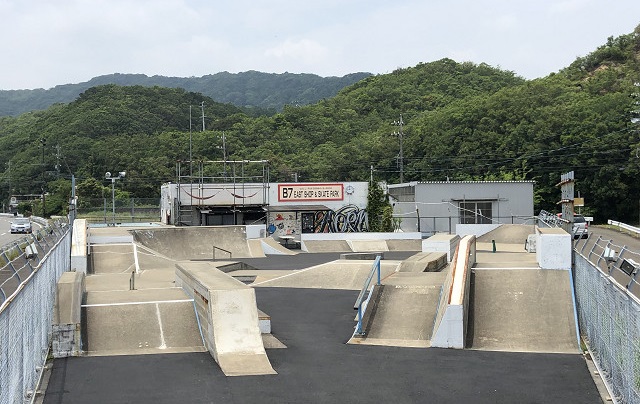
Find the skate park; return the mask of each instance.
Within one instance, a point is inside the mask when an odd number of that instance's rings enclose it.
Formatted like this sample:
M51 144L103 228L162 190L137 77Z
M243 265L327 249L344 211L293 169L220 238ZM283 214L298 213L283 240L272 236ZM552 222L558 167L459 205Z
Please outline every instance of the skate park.
M524 250L529 235L542 239L542 233L533 226L504 225L480 237L436 235L434 240L349 240L304 243L293 251L268 238L247 238L242 226L183 228L90 228L87 233L86 276L76 275L76 292L84 296L79 318L80 337L75 354L55 361L44 402L91 397L96 402L109 391L109 400L150 402L178 396L189 402L337 402L360 402L371 396L401 402L429 402L564 401L597 402L601 400L580 349L568 267L561 262L540 262L539 254ZM374 257L380 255L379 282L371 282L366 294L370 295L359 333L354 303L371 273ZM95 381L90 386L71 383L73 373ZM460 239L466 239L467 251L459 253ZM64 366L66 377L62 382L58 367Z

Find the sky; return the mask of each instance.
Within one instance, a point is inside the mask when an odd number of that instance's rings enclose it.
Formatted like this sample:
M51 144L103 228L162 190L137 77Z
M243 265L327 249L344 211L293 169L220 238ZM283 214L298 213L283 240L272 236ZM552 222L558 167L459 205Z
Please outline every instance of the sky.
M234 73L252 70L270 73L311 73L325 77L360 72L379 74L447 58L462 62L486 63L528 79L543 77L568 66L578 57L585 56L606 43L608 37L632 33L640 23L640 0L384 0L231 0L0 0L0 90L48 88L63 84L84 82L102 74L129 73L182 77L196 77L226 71Z

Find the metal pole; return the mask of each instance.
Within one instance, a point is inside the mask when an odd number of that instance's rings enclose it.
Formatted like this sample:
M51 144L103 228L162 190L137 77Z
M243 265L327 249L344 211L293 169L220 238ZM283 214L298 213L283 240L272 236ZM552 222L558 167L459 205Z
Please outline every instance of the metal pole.
M46 190L45 169L45 153L46 139L42 137L41 141L42 145L42 192L43 214L43 218L46 218Z
M204 105L204 100L201 104L202 116L202 130L204 133L205 129L205 122Z
M190 173L190 177L193 177L192 176L192 107L190 104L189 111L189 155ZM193 179L190 178L191 183Z
M112 207L113 223L115 227L115 178L111 178L112 186Z

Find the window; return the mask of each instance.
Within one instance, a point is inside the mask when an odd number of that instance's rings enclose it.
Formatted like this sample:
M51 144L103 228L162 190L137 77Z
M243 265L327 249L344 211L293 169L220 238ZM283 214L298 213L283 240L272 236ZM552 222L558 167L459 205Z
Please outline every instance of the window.
M459 206L460 210L460 224L492 224L492 202L468 201L460 202Z

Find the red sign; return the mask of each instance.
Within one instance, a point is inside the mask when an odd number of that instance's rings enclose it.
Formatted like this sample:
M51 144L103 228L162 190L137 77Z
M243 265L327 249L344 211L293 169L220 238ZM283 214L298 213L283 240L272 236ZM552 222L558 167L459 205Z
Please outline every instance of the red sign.
M344 188L343 184L306 184L295 183L291 184L278 184L278 201L283 202L292 201L290 202L309 201L339 201L344 200Z

